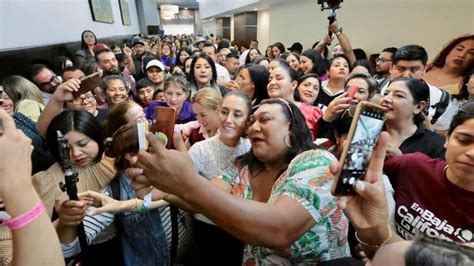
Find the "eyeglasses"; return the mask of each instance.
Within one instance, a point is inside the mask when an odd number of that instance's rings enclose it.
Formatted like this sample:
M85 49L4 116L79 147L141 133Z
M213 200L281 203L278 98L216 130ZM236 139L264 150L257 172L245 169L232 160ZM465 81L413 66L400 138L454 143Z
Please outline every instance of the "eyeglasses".
M54 74L55 75L52 75L49 81L45 82L39 84L40 87L51 86L55 86L59 85L62 81L61 77Z
M474 101L467 101L461 105L459 109L459 113L464 113L470 115L474 115Z
M390 59L380 58L376 58L375 61L377 63L383 63L393 61Z
M90 94L84 94L79 97L73 99L72 102L75 104L82 104L83 101L89 103L93 102L95 99L94 95Z

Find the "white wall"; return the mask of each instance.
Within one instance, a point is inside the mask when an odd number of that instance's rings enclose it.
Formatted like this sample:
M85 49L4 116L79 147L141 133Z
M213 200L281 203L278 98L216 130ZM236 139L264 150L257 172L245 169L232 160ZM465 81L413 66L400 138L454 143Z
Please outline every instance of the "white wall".
M259 42L259 50L263 53L266 48L270 43L269 38L270 32L269 34L270 26L270 11L268 10L260 10L262 11L258 11L257 24L257 39Z
M209 18L228 11L252 4L257 3L262 1L260 0L199 0L199 8L201 15L203 19Z
M139 30L135 0L127 0L129 7L131 22L132 26L123 26L121 16L118 0L111 0L114 17L114 23L112 24L93 22L88 0L0 0L0 51L5 50L40 46L68 42L80 41L80 35L83 30L88 29L93 30L98 38L114 36L136 34Z
M204 21L201 23L202 29L202 34L205 35L203 36L210 35L212 32L215 36L216 34L217 28L215 20L211 20L213 21ZM201 33L201 32L197 32L200 33Z
M356 0L342 2L342 9L337 10L337 17L341 25L351 41L353 48L364 48L368 54L380 52L383 48L391 46L397 47L408 44L419 44L426 48L431 58L437 54L444 43L459 35L474 32L474 1L468 0ZM290 46L293 42L300 41L305 49L310 47L314 42L321 39L327 30L327 19L328 11L321 12L315 0L299 0L271 6L270 13L270 42L282 41L286 47Z

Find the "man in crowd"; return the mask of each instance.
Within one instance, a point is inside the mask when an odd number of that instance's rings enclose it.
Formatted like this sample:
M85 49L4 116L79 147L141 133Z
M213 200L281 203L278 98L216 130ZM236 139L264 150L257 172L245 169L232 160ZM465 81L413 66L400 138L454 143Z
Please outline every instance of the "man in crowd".
M418 79L422 79L423 75L425 71L428 58L428 55L426 51L422 46L416 45L407 45L399 48L394 54L392 60L392 65L390 69L390 81L400 77L406 77ZM447 119L442 116L450 102L449 94L443 90L428 84L430 89L430 94L428 112L428 120L436 127L435 123L446 123ZM388 86L388 81L385 86L380 89L381 93L383 96Z
M390 70L392 66L392 60L393 56L397 50L398 49L394 47L384 48L383 50L375 61L376 65L374 78L378 79L389 78L390 76Z
M236 77L238 73L240 66L239 61L239 57L237 53L236 52L232 52L228 54L226 58L226 66L225 66L229 73L232 80L234 80Z
M46 105L49 101L57 87L62 83L61 77L57 75L45 65L41 64L35 64L30 67L28 76L31 81L38 86L38 88L42 91L43 99L43 103Z

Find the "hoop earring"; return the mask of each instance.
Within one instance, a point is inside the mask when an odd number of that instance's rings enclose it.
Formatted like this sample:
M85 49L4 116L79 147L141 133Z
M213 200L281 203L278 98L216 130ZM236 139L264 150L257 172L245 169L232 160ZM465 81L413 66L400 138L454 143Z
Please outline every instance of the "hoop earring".
M284 139L283 140L287 147L289 148L293 147L291 145L291 140L286 140L290 138L289 137L287 139L287 136L289 136L290 133L284 135Z

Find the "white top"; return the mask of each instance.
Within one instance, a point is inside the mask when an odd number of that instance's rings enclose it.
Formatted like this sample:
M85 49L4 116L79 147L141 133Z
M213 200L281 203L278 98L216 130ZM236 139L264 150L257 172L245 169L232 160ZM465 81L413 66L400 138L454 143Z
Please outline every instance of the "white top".
M222 171L226 169L233 162L237 156L241 155L249 151L251 147L250 141L245 138L240 138L239 143L234 147L226 146L219 138L219 134L212 137L194 144L189 150L190 155L194 163L195 168L201 175L210 180L220 175ZM196 219L209 224L215 224L205 216L199 213L194 215Z
M436 130L449 130L449 128L453 118L457 113L462 104L466 102L468 100L463 99L459 100L455 98L451 98L451 100L444 113L440 116L438 120L433 127Z
M195 143L189 150L190 155L194 163L195 168L201 175L210 180L216 177L232 163L236 157L249 151L251 146L249 140L245 138L240 138L239 143L234 147L226 146L219 138L219 134L202 141Z
M241 66L245 65L245 61L248 54L250 50L251 49L248 49L246 50L241 54L239 58L239 62L240 66Z
M230 75L227 69L219 64L217 63L215 63L217 75L217 80L225 80L223 81L227 82L231 81Z

